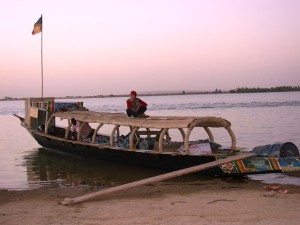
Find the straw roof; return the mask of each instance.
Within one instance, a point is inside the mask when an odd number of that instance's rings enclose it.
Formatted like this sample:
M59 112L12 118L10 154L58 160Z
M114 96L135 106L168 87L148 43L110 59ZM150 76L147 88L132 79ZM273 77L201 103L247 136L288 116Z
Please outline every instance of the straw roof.
M112 125L128 126L144 128L154 128L158 129L167 128L179 128L202 127L225 127L231 126L230 122L224 119L216 117L195 117L173 116L163 117L157 116L153 116L146 118L132 118L128 117L125 113L111 113L105 112L83 111L69 111L65 112L57 112L52 115L64 119L69 119L74 118L79 121L84 122L93 123L114 124Z

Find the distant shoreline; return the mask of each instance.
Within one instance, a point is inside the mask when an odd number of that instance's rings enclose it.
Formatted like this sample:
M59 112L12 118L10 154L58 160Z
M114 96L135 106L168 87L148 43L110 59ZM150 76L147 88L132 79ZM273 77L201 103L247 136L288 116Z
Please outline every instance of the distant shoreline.
M197 92L177 92L163 93L157 92L159 93L140 93L137 95L142 96L164 96L183 95L192 95L211 94L219 94L232 93L229 91L213 92L205 91L207 92L201 91ZM119 97L128 97L128 94L120 94L118 95L112 94L108 95L103 95L85 96L74 96L56 97L53 98L57 99L72 99L91 98L100 98ZM10 98L0 99L0 101L9 101L22 100L27 99L27 97L25 98Z
M219 89L217 89L214 91L185 91L163 92L159 92L139 93L139 96L163 96L184 95L193 95L214 94L226 94L255 93L259 93L280 92L293 92L300 91L300 87L299 85L297 86L283 86L268 88L238 88L233 90L227 91L223 91ZM98 98L119 97L128 97L128 94L120 94L118 95L112 94L108 95L104 95L82 96L72 96L56 97L53 98L57 99L73 99L92 98ZM29 97L23 98L4 97L4 99L0 99L0 101L14 101L27 99Z

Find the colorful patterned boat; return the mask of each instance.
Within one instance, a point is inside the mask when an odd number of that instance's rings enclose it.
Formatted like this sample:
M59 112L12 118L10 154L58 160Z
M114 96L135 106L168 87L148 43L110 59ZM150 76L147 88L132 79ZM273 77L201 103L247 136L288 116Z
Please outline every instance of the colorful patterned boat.
M21 125L26 128L29 132L40 145L47 149L94 159L114 161L131 164L135 164L172 171L207 163L232 156L247 153L236 146L236 138L229 121L221 118L213 117L182 117L177 116L165 117L153 116L146 118L130 118L124 113L111 113L90 111L84 108L82 102L55 102L53 98L31 98L25 100L25 118L21 120ZM300 171L300 161L298 148L290 142L255 147L252 151L257 154L257 156L241 160L237 160L202 172L203 174L221 176L243 176L249 174L295 171ZM225 148L215 142L212 129L221 128L226 130L230 139L230 146ZM75 139L70 138L71 122L72 117L81 123L78 133ZM82 138L82 129L87 124L91 125L93 133L87 138ZM181 141L170 141L174 132L181 137ZM207 139L199 139L200 134L207 134ZM66 125L60 125L64 120ZM192 136L198 139L192 141ZM108 135L103 133L108 131Z

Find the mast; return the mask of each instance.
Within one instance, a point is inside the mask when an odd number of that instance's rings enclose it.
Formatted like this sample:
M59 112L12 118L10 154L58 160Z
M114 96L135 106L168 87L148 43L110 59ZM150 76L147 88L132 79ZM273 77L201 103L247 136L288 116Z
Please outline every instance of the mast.
M43 30L41 33L41 96L43 102ZM41 17L43 21L42 15L41 13ZM45 24L41 25L44 26L44 25Z
M42 13L41 16L34 25L33 32L32 30L32 35L34 35L38 33L41 33L41 98L43 102L43 96L44 98L43 91L43 22Z

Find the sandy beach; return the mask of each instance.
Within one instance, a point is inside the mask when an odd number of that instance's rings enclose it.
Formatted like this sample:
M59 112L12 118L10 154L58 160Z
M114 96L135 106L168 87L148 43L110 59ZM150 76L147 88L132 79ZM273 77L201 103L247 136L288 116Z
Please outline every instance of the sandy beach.
M265 189L262 183L250 180L218 179L204 181L185 181L173 182L173 180L135 188L74 205L64 206L58 203L66 197L74 197L97 191L86 186L77 187L47 188L35 190L15 191L0 190L0 225L29 224L83 224L87 225L100 224L173 224L238 224L281 225L285 224L298 225L300 220L300 188L296 186L281 186L281 191L272 192ZM284 190L288 190L288 193L280 193Z

